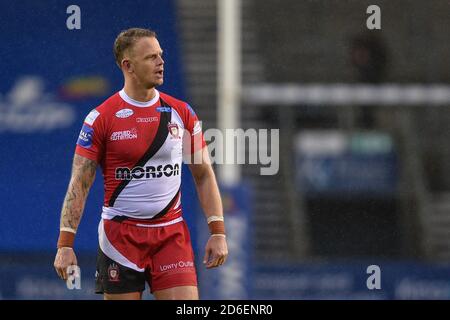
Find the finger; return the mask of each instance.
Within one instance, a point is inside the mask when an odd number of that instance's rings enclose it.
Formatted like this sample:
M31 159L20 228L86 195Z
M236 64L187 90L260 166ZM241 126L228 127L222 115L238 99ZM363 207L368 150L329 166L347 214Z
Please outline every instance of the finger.
M61 278L61 275L59 271L58 267L55 266L55 270L59 278Z
M206 267L207 269L211 269L217 267L217 264L208 264Z
M70 275L74 275L74 269L71 269L72 265L73 266L77 264L70 263L67 267L63 269L64 271L64 280L67 280L68 279Z
M223 255L223 263L225 263L228 257L228 253L227 253Z
M54 265L55 270L58 276L61 278L61 276L59 264L57 260L55 260Z
M59 270L61 270L62 279L65 280L67 280L67 267L63 267Z
M229 254L225 253L220 255L219 254L218 261L218 266L223 265L225 262L227 258L227 255Z
M226 260L226 256L222 256L219 261L219 264L222 265L224 264Z
M213 268L218 266L218 261L219 257L215 256L212 256L211 261L209 261L208 265L207 263L207 268Z
M57 270L58 275L60 278L60 279L64 280L63 269L60 267L59 267L55 270Z
M203 261L204 265L205 264L209 261L210 257L211 251L210 249L206 249L205 254Z

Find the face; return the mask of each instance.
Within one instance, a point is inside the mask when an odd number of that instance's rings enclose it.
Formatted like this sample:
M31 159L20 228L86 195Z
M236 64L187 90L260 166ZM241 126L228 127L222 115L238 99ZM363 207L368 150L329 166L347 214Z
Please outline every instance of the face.
M129 74L140 84L149 89L163 84L163 79L164 61L162 57L163 52L157 39L153 37L145 37L139 39L129 51L125 55L123 63L125 72Z

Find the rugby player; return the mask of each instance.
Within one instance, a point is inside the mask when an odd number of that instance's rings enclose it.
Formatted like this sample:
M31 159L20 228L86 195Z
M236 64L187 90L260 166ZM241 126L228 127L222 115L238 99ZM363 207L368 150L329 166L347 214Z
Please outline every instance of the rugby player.
M182 161L189 158L188 164L194 179L197 191L211 235L206 245L203 264L208 268L218 267L224 263L228 254L220 193L210 161L198 117L188 104L156 89L163 83L164 75L163 51L154 32L148 29L132 28L120 33L114 42L114 54L116 62L124 76L124 87L90 112L85 119L76 145L71 177L61 212L60 230L54 266L61 279L68 279L67 268L78 263L73 247L75 237L82 215L89 190L94 180L97 166L102 169L105 194L100 223L98 227L99 239L96 279L96 292L103 294L104 299L141 299L147 282L155 299L199 299L194 255L188 228L183 218L180 193Z

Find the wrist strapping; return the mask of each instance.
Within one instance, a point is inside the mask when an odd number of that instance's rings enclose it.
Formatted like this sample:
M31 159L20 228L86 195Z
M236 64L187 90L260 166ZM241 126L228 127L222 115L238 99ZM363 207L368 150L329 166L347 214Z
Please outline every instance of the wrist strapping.
M226 238L226 235L224 234L211 234L210 237L221 237Z
M224 217L222 216L212 215L214 216L209 216L207 219L207 223L209 224L214 221L224 221Z
M225 225L223 219L223 217L219 217L222 219L213 220L207 219L209 220L208 225L210 232L212 235L217 234L225 234Z
M57 247L58 249L64 247L73 247L75 236L75 230L67 228L61 228L57 244Z

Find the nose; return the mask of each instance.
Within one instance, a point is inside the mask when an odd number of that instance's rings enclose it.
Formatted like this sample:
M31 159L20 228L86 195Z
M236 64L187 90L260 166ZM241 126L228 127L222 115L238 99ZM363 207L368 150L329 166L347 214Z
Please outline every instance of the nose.
M163 56L159 56L158 66L159 65L164 65L164 61L162 57Z

